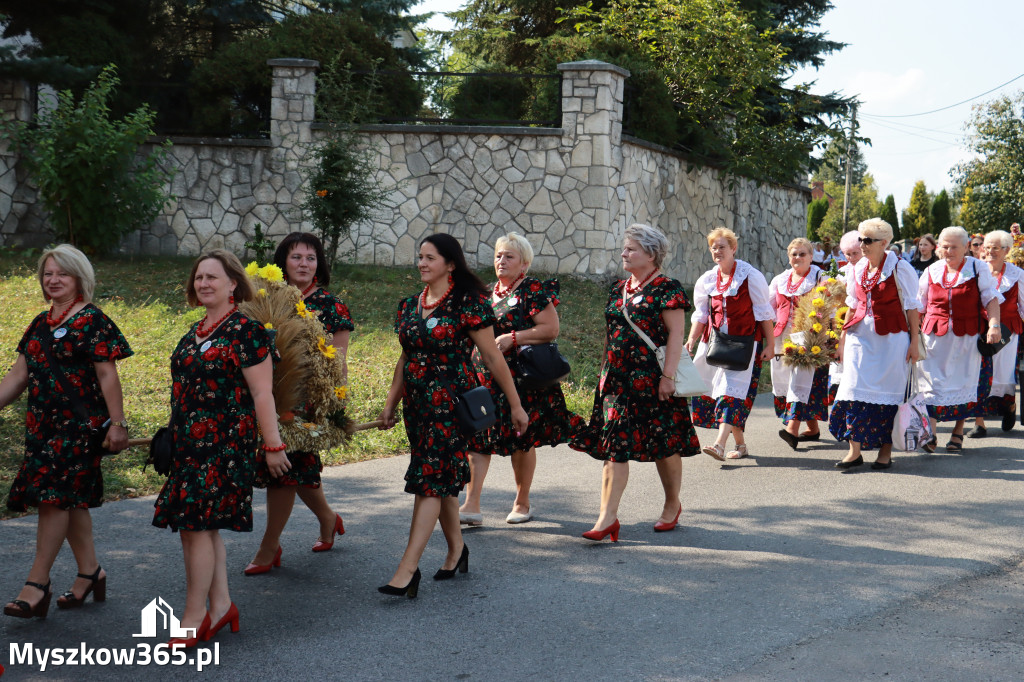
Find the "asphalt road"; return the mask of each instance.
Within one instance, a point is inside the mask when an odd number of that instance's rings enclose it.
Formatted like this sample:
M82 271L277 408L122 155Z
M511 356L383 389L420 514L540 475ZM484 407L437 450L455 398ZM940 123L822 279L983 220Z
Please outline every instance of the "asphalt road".
M107 602L75 611L52 610L46 621L0 618L4 680L206 679L469 680L865 680L1018 680L1024 678L1024 428L1004 435L994 423L986 440L968 440L963 454L899 454L888 472L833 469L845 448L827 438L795 453L779 439L769 396L760 396L748 426L752 458L724 466L703 454L684 461L682 528L657 535L651 529L663 502L654 465L634 464L620 512L620 542L592 543L578 536L593 525L599 502L600 462L564 447L542 450L532 497L539 518L520 527L504 524L514 491L510 465L496 457L487 480L484 527L467 531L471 572L440 584L429 579L444 558L444 540L437 530L420 564L425 576L418 599L384 597L374 589L389 579L406 541L412 498L401 491L406 457L391 458L328 469L324 475L327 497L343 515L347 532L327 554L309 552L317 533L315 519L299 504L283 537L283 566L266 576L242 577L264 524L263 492L258 492L254 534L224 533L234 599L241 612L241 631L217 636L219 663L197 674L193 666L70 666L11 665L11 654L59 648L126 648L165 640L139 638L141 609L157 596L183 610L184 575L177 536L151 526L153 497L109 503L94 513L98 551L109 577ZM0 522L0 585L6 598L16 595L33 556L35 516ZM66 547L51 574L58 592L69 587L76 568Z

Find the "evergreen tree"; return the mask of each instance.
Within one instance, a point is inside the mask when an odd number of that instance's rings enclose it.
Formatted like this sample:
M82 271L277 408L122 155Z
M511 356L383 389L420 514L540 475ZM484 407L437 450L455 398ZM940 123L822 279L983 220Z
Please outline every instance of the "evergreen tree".
M931 209L932 223L932 230L937 232L946 227L952 225L950 201L946 190L942 189L933 201Z
M807 239L813 242L820 241L819 235L818 231L829 209L829 202L827 198L823 197L812 201L808 204L807 213Z
M893 241L901 239L901 232L894 197L891 193L886 198L881 207L880 217L891 225L894 234Z
M931 204L924 181L918 181L914 186L907 209L904 213L903 231L906 238L919 237L932 231L932 225Z
M830 141L823 154L820 163L813 176L813 180L828 182L845 185L847 154L849 139L835 138ZM855 141L851 157L851 185L859 185L867 172L867 166L859 145Z
M829 240L836 244L844 233L855 228L863 220L879 216L881 211L881 205L877 198L877 187L871 173L866 173L860 183L851 186L851 194L846 225L843 224L843 202L839 199L835 200L830 207L827 214L818 231L821 238ZM844 186L837 183L826 183L824 191L833 196L842 197L844 192Z

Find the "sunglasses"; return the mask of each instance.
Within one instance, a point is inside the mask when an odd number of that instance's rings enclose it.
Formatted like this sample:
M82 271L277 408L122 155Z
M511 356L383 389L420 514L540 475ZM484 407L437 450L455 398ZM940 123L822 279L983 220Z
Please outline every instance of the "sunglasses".
M870 245L874 243L883 241L882 239L866 237L858 237L858 242L863 245Z
M984 244L980 243L972 243L971 246L974 247L980 247Z

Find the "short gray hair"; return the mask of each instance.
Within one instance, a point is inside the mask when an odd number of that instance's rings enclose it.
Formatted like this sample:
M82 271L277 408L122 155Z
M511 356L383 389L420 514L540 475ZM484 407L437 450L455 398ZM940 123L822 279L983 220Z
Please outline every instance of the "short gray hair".
M1002 230L994 230L985 235L986 240L990 237L994 238L1000 247L1009 249L1013 247L1013 237L1009 232Z
M532 246L524 236L516 232L512 232L500 237L496 240L494 249L496 253L503 248L510 248L518 252L522 259L525 273L533 263L534 253Z
M627 227L624 234L624 239L630 239L636 242L644 252L653 257L655 266L659 268L667 255L669 244L667 237L658 229L649 225L639 223L635 223Z
M938 237L940 241L945 237L950 239L957 238L966 246L970 241L970 236L964 227L960 226L948 226L941 231Z
M51 301L43 284L43 276L47 259L53 258L58 267L75 278L78 292L82 297L84 303L91 303L95 288L95 275L94 270L88 258L82 251L68 244L61 244L43 252L38 260L37 275L45 301Z

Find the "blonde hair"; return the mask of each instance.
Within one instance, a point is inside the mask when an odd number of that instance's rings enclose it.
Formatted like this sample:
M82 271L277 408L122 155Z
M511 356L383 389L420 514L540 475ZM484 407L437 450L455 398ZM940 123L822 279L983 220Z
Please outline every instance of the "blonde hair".
M199 265L204 261L210 259L218 260L222 265L228 278L233 281L236 285L233 295L236 303L251 300L255 293L250 280L237 256L230 252L222 249L215 249L199 256L194 262L185 285L186 300L192 307L198 307L200 303L195 288L195 278Z
M787 256L794 248L801 247L805 247L809 254L813 254L814 249L812 244L807 238L800 237L791 241L787 247Z
M720 226L715 228L708 234L707 238L708 246L711 247L719 238L724 238L733 249L738 248L738 239L735 233L731 230L725 227Z
M494 249L495 253L504 248L511 248L519 253L522 259L524 266L524 273L528 270L534 258L534 252L532 246L524 236L516 232L512 232L500 237L496 240Z
M77 291L82 297L84 303L91 303L95 289L95 275L93 267L85 254L73 246L66 244L61 244L43 252L38 260L37 275L45 301L51 301L43 284L43 277L46 261L52 257L59 268L75 278Z
M884 240L887 246L892 241L893 235L893 230L890 224L879 217L875 217L861 222L858 226L858 232L871 238L878 238Z

